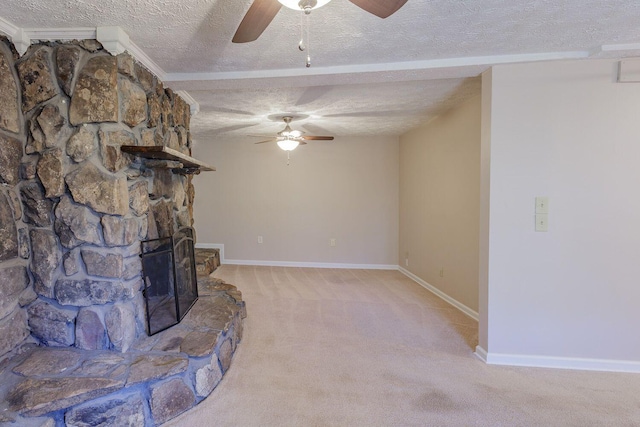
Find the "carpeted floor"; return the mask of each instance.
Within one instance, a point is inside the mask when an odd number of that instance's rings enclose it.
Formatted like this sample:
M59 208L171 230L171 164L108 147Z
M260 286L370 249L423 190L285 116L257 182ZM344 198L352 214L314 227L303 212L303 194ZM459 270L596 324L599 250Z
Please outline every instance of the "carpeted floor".
M195 408L165 425L174 426L640 426L640 375L629 374L492 366L486 365L473 354L477 341L477 323L464 315L398 272L386 271L263 267L223 265L213 275L235 285L242 291L247 307L243 340L238 349L229 371L212 394Z

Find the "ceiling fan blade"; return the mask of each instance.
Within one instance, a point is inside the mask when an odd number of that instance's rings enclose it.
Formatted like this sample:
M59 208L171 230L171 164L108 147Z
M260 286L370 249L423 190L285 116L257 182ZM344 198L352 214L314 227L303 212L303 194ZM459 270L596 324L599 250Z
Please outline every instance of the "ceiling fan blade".
M271 139L257 142L254 144L259 144L271 142L277 142L278 140L277 138L273 138Z
M251 6L245 15L238 28L232 40L235 43L244 43L253 41L257 39L272 21L282 6L277 0L254 0Z
M384 19L393 14L401 8L408 0L349 0L354 4L366 11Z
M301 137L305 140L325 140L327 141L334 140L334 137L332 136L313 136L309 135L311 136L303 136Z

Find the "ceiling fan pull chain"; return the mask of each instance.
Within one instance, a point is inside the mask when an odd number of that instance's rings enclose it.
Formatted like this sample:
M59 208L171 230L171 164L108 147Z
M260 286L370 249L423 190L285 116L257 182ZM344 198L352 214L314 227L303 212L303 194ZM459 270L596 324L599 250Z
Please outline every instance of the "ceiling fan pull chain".
M301 34L300 41L298 45L298 50L303 51L306 49L304 41L305 25L305 15L301 14L300 24Z
M290 164L290 151L287 151L287 166L291 165Z
M311 48L310 33L310 14L306 13L305 16L306 16L307 38L307 49L306 66L308 69L311 65L311 61L310 52Z

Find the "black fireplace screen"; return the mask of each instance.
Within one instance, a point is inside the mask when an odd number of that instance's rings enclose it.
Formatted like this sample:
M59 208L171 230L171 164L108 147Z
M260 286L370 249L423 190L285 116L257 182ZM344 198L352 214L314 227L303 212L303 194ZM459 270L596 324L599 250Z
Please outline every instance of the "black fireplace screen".
M147 327L148 335L152 335L179 323L196 301L198 297L194 247L193 228L185 227L176 232L173 236L140 242L144 282L144 295L147 313Z

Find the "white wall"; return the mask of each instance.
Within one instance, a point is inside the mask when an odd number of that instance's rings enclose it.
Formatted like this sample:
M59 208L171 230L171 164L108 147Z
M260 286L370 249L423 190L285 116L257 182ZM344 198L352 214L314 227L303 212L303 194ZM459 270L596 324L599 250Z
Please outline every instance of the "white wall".
M479 216L480 206L480 134L481 98L476 96L449 112L402 136L400 141L400 248L399 259L403 268L462 305L462 309L477 317L478 303Z
M640 370L640 341L634 331L640 323L640 190L640 84L615 84L616 61L599 60L495 66L482 84L491 84L490 117L490 144L490 192L488 260L487 308L488 317L480 322L480 329L486 328L488 359L497 363ZM534 232L534 201L536 196L549 196L549 232ZM636 361L631 367L615 361Z
M291 152L291 164L287 167L287 155L273 143L256 145L249 141L197 141L193 156L217 167L217 171L199 174L194 180L196 194L194 210L195 225L198 244L224 244L226 260L375 265L397 265L398 239L398 139L382 137L360 138L336 138L333 142L313 141ZM328 241L336 238L336 246L331 248ZM258 235L263 236L263 244L256 243Z

